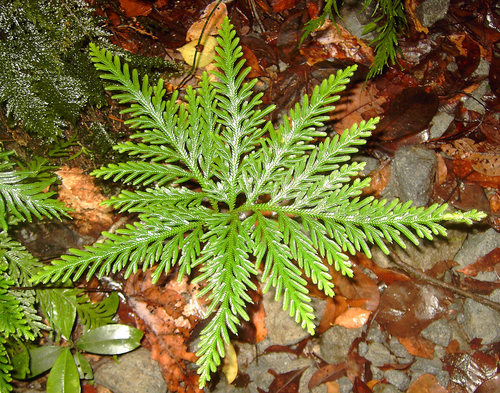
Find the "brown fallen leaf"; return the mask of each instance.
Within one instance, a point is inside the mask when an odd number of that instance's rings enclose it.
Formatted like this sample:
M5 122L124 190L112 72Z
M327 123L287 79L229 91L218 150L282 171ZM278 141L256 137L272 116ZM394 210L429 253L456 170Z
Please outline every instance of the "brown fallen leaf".
M299 386L301 377L304 372L308 367L304 367L304 368L280 374L273 370L272 368L267 371L274 376L274 380L270 383L269 389L267 393L299 393ZM262 388L258 388L259 393L266 393Z
M444 365L443 368L450 373L450 380L456 384L464 388L469 392L473 392L484 382L494 377L497 373L497 365L498 363L496 358L480 351L476 351L472 355L468 353L461 353L446 355L443 361Z
M441 386L434 375L428 374L423 374L417 378L414 382L412 382L408 389L406 393L449 393L442 385Z
M349 308L345 297L343 296L337 295L333 298L327 298L324 312L317 329L317 333L320 334L324 332L334 325L336 318Z
M99 188L95 187L93 178L89 175L84 174L82 170L78 168L70 168L67 166L62 166L59 170L55 172L61 179L61 184L58 191L59 198L64 204L75 211L69 213L73 218L73 222L80 233L97 238L101 232L109 228L113 223L114 217L111 212L113 208L101 206L101 203L107 199L102 194Z
M366 310L362 308L357 307L353 307L348 309L340 315L335 319L335 324L342 326L349 329L356 329L361 327L366 324L369 318L371 311Z
M144 0L119 0L121 8L125 11L125 15L128 17L146 16L149 15L152 10L152 3Z
M129 304L135 313L137 326L145 332L145 339L151 346L152 358L158 361L169 390L182 393L201 392L198 386L198 377L195 372L186 368L186 362L196 362L196 356L188 350L188 341L194 328L201 316L201 306L196 298L197 287L189 283L186 277L180 282L165 277L156 285L152 285L151 278L151 270L145 273L141 272L131 276L126 282L124 289Z
M330 59L343 60L348 60L369 67L373 61L374 55L373 49L367 45L364 41L351 34L348 30L338 24L334 24L330 20L326 20L322 26L312 34L316 37L307 44L300 47L300 53L305 56L309 65L313 65L319 62Z
M376 319L383 329L393 335L400 337L413 337L428 326L432 322L448 314L448 307L451 301L450 295L442 289L426 284L421 284L414 281L395 281L385 289L380 299L380 303Z
M214 1L205 8L200 19L191 25L186 34L186 43L194 40L198 40L203 32L205 37L210 35L214 36L218 34L218 29L227 15L227 8L224 2ZM217 6L217 9L213 9Z
M428 340L420 336L415 336L411 337L397 337L398 341L404 346L411 355L416 356L423 358L429 359L433 359L434 355L434 350L435 344Z
M271 4L273 8L274 12L278 13L292 8L296 6L297 0L271 0Z
M345 375L346 371L346 363L339 363L337 364L327 364L322 367L313 374L310 379L308 385L309 390L311 390L315 387L330 381L333 381L340 378Z
M500 248L497 247L493 250L484 256L479 258L473 263L468 265L463 268L458 270L458 272L475 277L479 272L493 271L498 263L500 263Z
M500 374L496 374L495 376L490 379L483 382L474 392L475 393L496 393L500 392Z
M371 171L368 175L371 179L370 185L363 189L363 194L368 194L378 196L380 196L382 192L386 187L389 181L390 175L390 166L385 163L383 163L377 170Z

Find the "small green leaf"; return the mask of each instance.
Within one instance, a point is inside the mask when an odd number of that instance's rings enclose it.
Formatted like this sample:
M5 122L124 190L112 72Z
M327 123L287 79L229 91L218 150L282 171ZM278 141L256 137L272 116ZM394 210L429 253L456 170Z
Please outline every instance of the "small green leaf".
M8 345L6 347L8 355L11 360L11 364L13 367L11 374L12 377L18 379L25 379L29 371L29 367L30 359L27 347L22 342L17 340L16 341L8 341Z
M125 325L117 324L115 325L108 325L93 329L82 335L77 341L76 346L83 351L97 354L108 355L116 355L125 353L131 351L139 346L143 335L143 332L136 328Z
M76 317L76 293L73 287L69 289L52 289L41 291L39 293L41 306L48 319L51 326L61 335L67 340L71 340L71 335Z
M30 360L30 367L29 378L35 377L47 371L52 367L64 348L59 346L51 346L47 345L38 347L30 348L29 352Z
M49 375L46 386L47 393L80 393L81 391L80 380L78 370L70 350L69 348L65 347L56 360Z
M86 379L88 380L93 379L93 371L91 366L89 362L80 352L76 352L74 355L74 360L77 367L79 373L80 379Z

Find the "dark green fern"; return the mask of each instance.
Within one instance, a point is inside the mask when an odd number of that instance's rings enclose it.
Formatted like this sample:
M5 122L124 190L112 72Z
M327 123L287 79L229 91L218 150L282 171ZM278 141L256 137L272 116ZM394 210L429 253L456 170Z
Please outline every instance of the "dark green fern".
M77 122L81 111L89 104L98 106L106 104L103 86L85 50L89 41L97 41L114 52L124 54L124 51L112 46L107 39L110 34L101 27L101 21L92 15L92 10L84 0L0 0L0 80L0 104L4 104L9 117L22 125L28 131L51 141L62 134L62 129ZM177 66L160 58L149 58L130 54L126 56L137 66L148 70L155 69L175 71Z
M140 269L154 268L153 281L177 267L180 278L185 274L198 273L197 281L205 284L200 294L210 300L205 316L211 320L201 333L198 354L200 386L204 386L225 355L224 347L242 319L247 321L246 303L252 303L248 291L255 288L253 277L261 271L266 290L274 286L277 300L283 297L283 307L305 329L313 335L315 327L313 311L306 284L308 278L330 297L334 295L332 279L323 259L342 274L352 276L348 254L363 251L370 256L370 245L375 244L388 254L387 242L395 242L405 248L404 237L417 244L419 239L447 233L440 221L470 222L485 217L480 211L446 213L446 205L423 208L360 196L370 179L352 181L364 167L364 163L349 163L350 158L370 135L379 119L365 121L331 138L317 129L323 125L356 68L352 66L327 78L297 105L277 128L265 120L275 107L261 107L262 93L252 94L256 80L245 81L248 72L233 27L226 18L219 33L214 82L207 73L203 73L198 90L187 87L183 103L177 92L166 98L163 80L151 88L146 75L142 80L116 57L93 45L90 54L103 79L113 82L107 89L115 92L114 99L131 105L122 112L129 114L128 124L138 130L131 138L140 141L119 144L115 148L139 160L102 167L94 172L96 176L118 180L141 187L137 192L126 191L106 202L117 209L138 214L139 221L113 233L104 233L106 240L64 256L46 267L35 279L42 282L104 276L111 272L123 271L126 277Z

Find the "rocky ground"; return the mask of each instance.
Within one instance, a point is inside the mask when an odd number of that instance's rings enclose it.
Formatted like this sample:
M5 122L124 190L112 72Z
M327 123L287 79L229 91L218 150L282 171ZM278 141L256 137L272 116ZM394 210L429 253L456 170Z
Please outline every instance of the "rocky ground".
M258 302L263 308L266 317L259 323L259 330L268 332L261 341L245 331L233 341L236 356L214 378L213 384L205 390L215 392L248 392L387 393L489 393L500 392L500 375L497 371L500 351L500 233L494 229L495 225L491 222L482 225L450 227L448 238L422 242L420 246L410 246L405 250L395 248L392 256L386 256L377 250L373 250L373 263L362 257L353 259L358 267L358 282L336 281L337 295L334 301L319 297L313 299L320 327L316 336L310 337L274 302L272 293L265 293ZM377 191L382 197L410 200L421 206L446 199L440 193L446 178L445 154L424 141L440 139L450 128L457 116L446 102L441 104L426 126L426 137L417 143L396 144L392 155L364 155L355 158L368 162L365 172L384 184ZM164 380L165 368L152 359L149 349L142 348L117 359L94 359L95 386L99 393L163 393L169 391ZM498 113L487 108L484 97L491 96L490 62L482 58L470 73L476 82L472 91L460 98L463 109L482 119L491 116L499 121ZM494 187L479 187L480 194L472 193L463 179L447 189L459 195L453 199L453 206L483 209L499 190ZM424 27L429 28L447 16L450 1L428 0L418 2L417 16ZM359 35L366 20L356 9L345 7L342 24L354 35ZM71 238L74 233L59 237L74 247L80 245L81 239ZM34 381L23 393L39 392L40 382ZM452 62L446 65L450 72L462 65ZM227 378L237 370L237 377L228 385ZM498 132L498 122L490 135ZM187 364L188 371L194 370L193 364ZM389 82L384 79L385 87L390 90Z

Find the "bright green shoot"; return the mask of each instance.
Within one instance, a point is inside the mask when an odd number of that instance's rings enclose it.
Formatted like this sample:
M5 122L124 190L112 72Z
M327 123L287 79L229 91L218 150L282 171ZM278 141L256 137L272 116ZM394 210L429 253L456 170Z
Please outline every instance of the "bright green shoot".
M198 90L187 87L181 104L178 91L166 98L163 80L151 88L146 76L140 81L137 73L103 50L91 45L92 58L103 78L113 82L107 89L118 93L113 98L131 105L123 111L131 117L127 123L138 131L131 138L141 141L118 144L115 148L141 160L109 165L95 171L93 175L138 186L138 191L124 191L107 202L118 210L139 213L139 222L113 233L104 233L107 240L82 250L71 250L72 254L52 263L38 277L38 281L76 280L85 274L87 278L124 270L126 277L140 269L154 268L154 280L176 267L181 278L184 274L198 274L195 280L205 284L201 294L210 301L205 316L211 320L201 333L198 354L200 386L204 386L225 355L224 346L236 332L241 319L248 320L246 304L252 302L248 292L256 287L253 279L260 271L266 292L271 286L275 288L276 300L283 298L283 308L305 329L313 335L315 327L313 310L306 286L308 278L330 297L334 295L332 279L324 260L342 274L353 276L347 254L362 251L370 256L370 245L375 244L388 254L387 242L404 246L403 237L417 244L419 239L447 233L440 221L470 222L482 218L483 214L476 211L448 213L445 205L420 208L394 201L390 203L359 195L370 179L350 181L363 169L364 163L349 163L350 158L370 135L379 119L363 122L331 138L317 128L323 125L356 68L352 66L327 78L289 112L281 125L275 127L265 119L274 107L261 107L261 94L251 93L256 81L245 81L250 69L245 68L239 41L230 22L226 18L219 32L214 82L206 72L202 75Z

